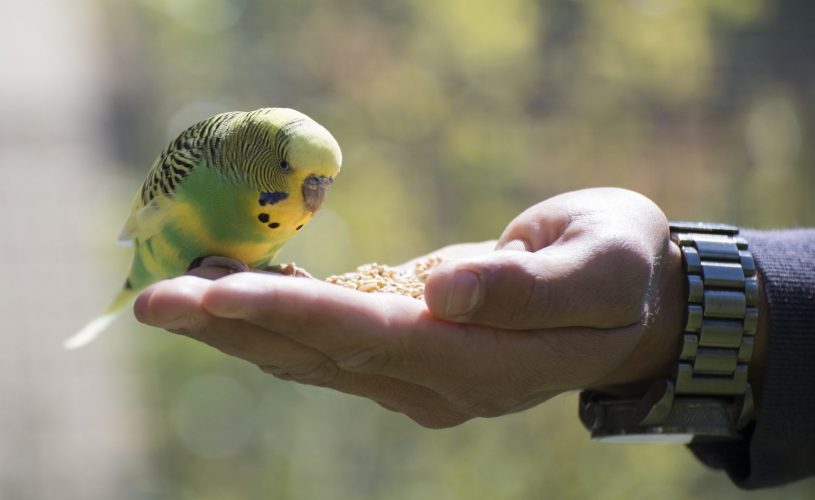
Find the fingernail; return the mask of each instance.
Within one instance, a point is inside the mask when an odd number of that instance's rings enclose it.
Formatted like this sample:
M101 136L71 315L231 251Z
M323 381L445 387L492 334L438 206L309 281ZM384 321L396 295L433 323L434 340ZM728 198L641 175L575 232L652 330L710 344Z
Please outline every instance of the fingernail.
M445 310L446 316L451 318L463 316L473 311L478 304L480 297L480 278L476 273L466 270L460 270L455 273L450 291L448 293Z
M497 247L497 249L507 250L522 251L530 251L531 245L524 240L518 239L514 239L516 240L512 240L501 246Z

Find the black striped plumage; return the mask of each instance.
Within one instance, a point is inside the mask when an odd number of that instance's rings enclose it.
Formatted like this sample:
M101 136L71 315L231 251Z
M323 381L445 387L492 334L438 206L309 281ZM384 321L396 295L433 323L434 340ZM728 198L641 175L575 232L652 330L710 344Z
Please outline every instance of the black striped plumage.
M141 202L144 207L158 196L172 197L189 172L200 165L220 169L226 179L247 181L260 192L286 191L290 173L286 167L290 144L299 129L313 123L307 116L296 117L278 127L270 127L269 115L276 110L272 108L264 108L249 112L231 112L223 113L197 123L185 130L164 149L154 164L141 189Z
M198 165L205 163L216 167L219 163L218 151L226 125L241 112L228 112L213 116L186 129L163 150L151 169L141 189L142 204L146 205L160 194L171 197L178 185L190 171Z

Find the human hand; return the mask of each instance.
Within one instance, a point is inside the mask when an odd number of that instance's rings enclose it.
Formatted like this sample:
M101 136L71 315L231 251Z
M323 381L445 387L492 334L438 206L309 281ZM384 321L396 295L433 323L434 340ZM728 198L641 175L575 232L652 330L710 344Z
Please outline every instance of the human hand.
M612 189L593 189L564 194L531 207L508 225L493 251L483 245L447 247L442 253L459 256L436 267L427 282L426 302L391 294L366 294L317 281L253 273L235 274L213 281L190 275L159 283L144 291L134 306L140 321L181 333L260 366L265 371L283 379L327 387L366 397L429 427L454 426L476 416L497 416L531 407L563 391L588 387L633 386L670 373L677 351L681 317L681 259L678 248L670 243L666 218L655 204L634 192ZM213 270L200 270L214 278Z

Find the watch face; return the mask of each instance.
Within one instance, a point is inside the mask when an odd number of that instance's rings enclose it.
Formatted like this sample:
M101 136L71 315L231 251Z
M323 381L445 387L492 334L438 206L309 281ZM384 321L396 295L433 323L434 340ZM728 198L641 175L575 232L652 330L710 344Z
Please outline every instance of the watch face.
M609 443L630 444L662 443L665 444L690 444L694 437L694 434L686 433L669 433L665 434L655 433L632 433L630 434L616 434L601 436L594 436L594 438L600 441Z

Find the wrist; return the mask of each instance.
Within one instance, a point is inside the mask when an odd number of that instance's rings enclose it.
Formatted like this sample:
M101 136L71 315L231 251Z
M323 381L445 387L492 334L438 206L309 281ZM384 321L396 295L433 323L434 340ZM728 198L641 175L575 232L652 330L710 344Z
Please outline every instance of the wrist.
M682 326L677 347L654 351L673 354L668 357L658 357L663 363L669 359L675 368L673 376L652 378L650 387L638 397L631 392L622 394L608 391L583 391L580 401L580 418L594 438L620 442L662 441L682 443L742 439L746 428L755 415L754 390L750 382L760 386L766 336L766 320L759 322L767 308L754 260L749 250L749 242L739 236L738 228L729 225L679 221L670 223L672 241L680 247L683 284L673 288L683 292L678 297L670 292L670 278L665 278L669 288L660 287L664 300L680 305L683 312Z
M663 267L658 286L659 294L655 308L654 322L644 335L642 340L624 364L608 376L601 389L610 394L621 397L635 397L644 393L650 386L653 381L673 377L681 349L681 340L687 292L683 273L681 252L678 245L672 241L663 263ZM759 319L754 341L753 353L748 366L748 377L752 388L756 406L760 406L762 383L767 349L768 307L762 275L757 270L757 278L759 290Z
M683 443L743 439L748 425L755 417L754 389L750 381L760 387L766 338L766 319L761 322L767 308L756 267L747 241L739 235L738 228L729 225L680 221L671 223L671 239L679 245L682 256L685 286L676 286L684 293L674 303L683 305L681 351L672 357L676 370L672 377L652 379L651 387L639 397L629 393L622 396L606 391L583 391L580 401L580 418L594 438L620 442L662 441Z

